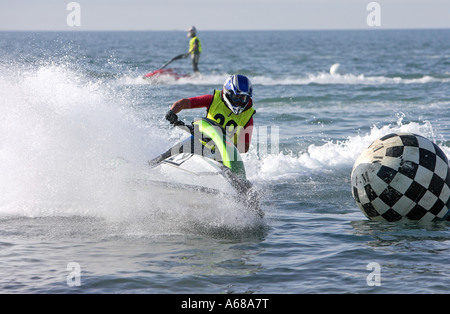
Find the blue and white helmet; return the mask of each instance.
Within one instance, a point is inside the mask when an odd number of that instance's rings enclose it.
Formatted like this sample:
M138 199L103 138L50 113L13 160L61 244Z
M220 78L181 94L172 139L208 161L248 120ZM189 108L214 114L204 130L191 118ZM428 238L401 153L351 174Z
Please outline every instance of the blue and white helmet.
M237 74L229 77L225 83L223 87L223 100L227 106L233 113L237 115L244 111L247 107L252 96L252 84L250 80L246 76Z

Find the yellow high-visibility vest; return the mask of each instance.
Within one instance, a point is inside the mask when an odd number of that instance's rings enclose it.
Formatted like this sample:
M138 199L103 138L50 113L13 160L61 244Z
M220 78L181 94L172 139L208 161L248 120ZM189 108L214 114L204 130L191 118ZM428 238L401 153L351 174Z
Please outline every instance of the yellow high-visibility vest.
M199 38L195 36L196 37L194 37L190 40L189 47L189 52L191 52L194 46L196 40L198 40L198 53L201 53L202 51L202 47L201 42Z
M248 124L250 120L256 111L253 107L247 109L238 115L235 115L226 105L222 100L221 94L221 90L215 90L213 100L208 110L207 114L207 118L211 119L215 121L223 127L228 134L233 135L233 140L235 145L237 146L240 133L244 127Z

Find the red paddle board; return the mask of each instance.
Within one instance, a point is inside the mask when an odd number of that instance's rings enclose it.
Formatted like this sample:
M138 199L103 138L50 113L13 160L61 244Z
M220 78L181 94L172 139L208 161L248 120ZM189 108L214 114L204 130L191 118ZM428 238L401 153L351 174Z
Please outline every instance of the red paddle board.
M144 74L144 78L156 78L164 75L165 76L169 76L174 78L175 79L179 79L183 77L189 77L189 75L182 75L176 72L172 69L159 69L146 74L145 76Z

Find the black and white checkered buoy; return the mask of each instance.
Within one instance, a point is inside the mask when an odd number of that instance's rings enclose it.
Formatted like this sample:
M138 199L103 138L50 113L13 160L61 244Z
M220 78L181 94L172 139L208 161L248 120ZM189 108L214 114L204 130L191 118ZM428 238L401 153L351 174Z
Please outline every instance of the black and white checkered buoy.
M446 219L450 212L450 172L447 157L437 145L422 136L410 133L393 133L385 136L372 143L358 158L353 167L351 176L352 194L359 208L370 220L385 221L397 221L405 218L411 220L429 221Z

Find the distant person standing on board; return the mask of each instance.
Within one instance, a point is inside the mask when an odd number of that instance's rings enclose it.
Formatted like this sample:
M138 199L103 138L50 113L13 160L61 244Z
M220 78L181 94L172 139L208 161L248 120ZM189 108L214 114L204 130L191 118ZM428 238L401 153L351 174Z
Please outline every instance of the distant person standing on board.
M192 62L193 70L195 72L199 72L198 66L200 54L202 51L202 47L201 43L199 39L196 35L197 30L196 30L195 26L193 26L188 29L188 35L187 33L188 38L191 38L189 44L189 50L187 54L188 56L190 53Z

